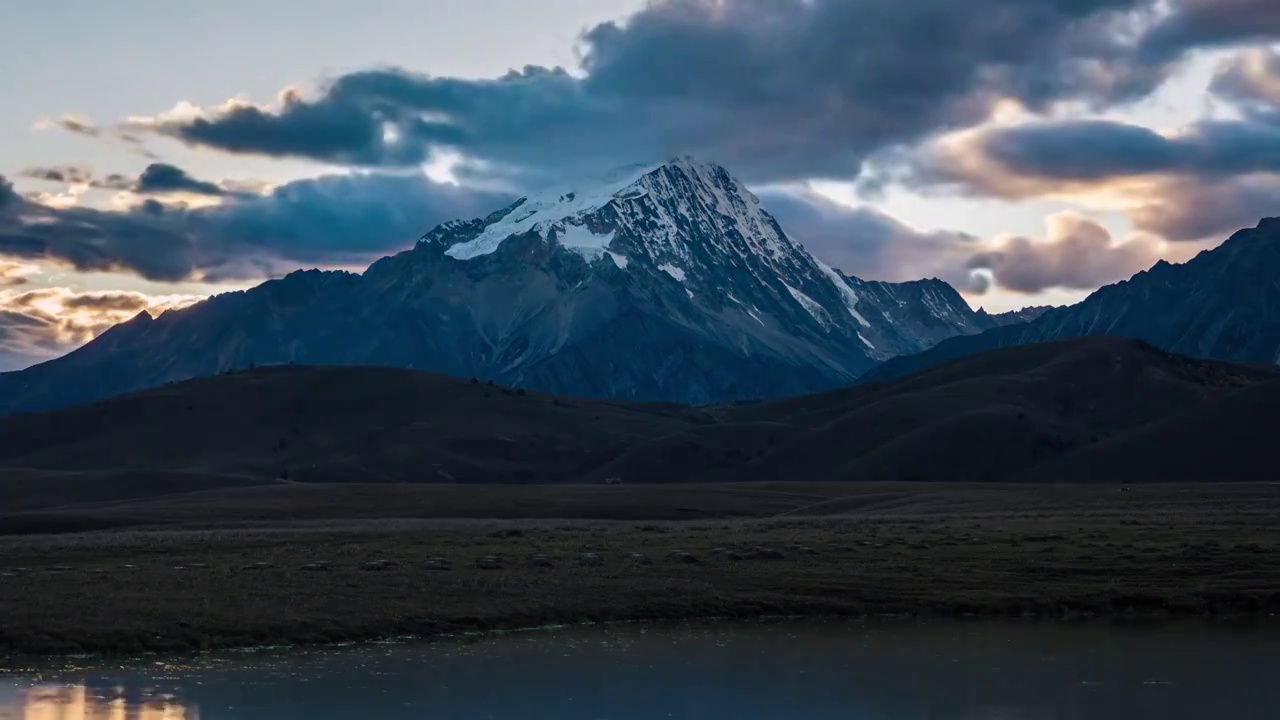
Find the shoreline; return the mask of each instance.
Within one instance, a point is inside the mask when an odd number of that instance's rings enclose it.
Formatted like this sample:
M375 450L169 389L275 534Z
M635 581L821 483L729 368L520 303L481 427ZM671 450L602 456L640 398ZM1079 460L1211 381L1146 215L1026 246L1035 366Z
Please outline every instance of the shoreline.
M29 672L31 667L6 667L15 663L32 663L36 667L71 660L89 663L138 660L166 657L173 659L229 653L272 655L300 651L443 642L464 642L514 635L577 631L624 626L695 627L746 627L795 623L957 624L984 623L1019 624L1099 624L1129 626L1143 624L1180 624L1194 621L1237 625L1280 624L1280 601L1271 608L1247 611L1194 612L1111 609L1100 612L1076 611L1061 607L1058 613L988 613L967 611L950 613L937 611L931 613L893 612L854 614L770 614L755 616L732 616L642 617L587 621L551 623L537 626L497 625L487 629L445 628L433 634L406 634L354 637L326 641L300 640L283 637L271 644L230 644L199 647L173 645L166 643L129 652L100 651L81 649L76 652L47 652L32 648L7 649L0 653L0 676Z

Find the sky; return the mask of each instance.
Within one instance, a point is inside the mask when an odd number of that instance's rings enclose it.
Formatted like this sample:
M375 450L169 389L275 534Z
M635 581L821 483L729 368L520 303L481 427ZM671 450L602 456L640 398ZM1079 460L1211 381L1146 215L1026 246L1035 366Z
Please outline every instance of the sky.
M199 4L154 0L14 2L0 31L9 59L0 75L0 288L0 371L60 355L141 311L157 312L309 267L358 269L406 247L438 222L485 215L532 188L685 153L723 165L757 192L785 229L819 258L857 277L897 281L940 276L989 311L1072 302L1164 259L1180 263L1280 208L1280 3L1269 0L545 0L232 0Z

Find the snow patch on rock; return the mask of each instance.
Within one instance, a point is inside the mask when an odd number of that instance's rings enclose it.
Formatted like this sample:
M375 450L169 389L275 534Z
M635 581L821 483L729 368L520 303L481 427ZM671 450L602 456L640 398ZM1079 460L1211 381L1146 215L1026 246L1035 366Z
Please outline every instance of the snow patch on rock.
M815 262L819 268L835 285L845 299L847 308L854 318L865 328L871 328L870 324L856 309L860 299L856 292L848 283L845 278L832 268L824 263L815 259Z
M597 235L585 226L567 224L551 226L556 241L567 249L580 255L590 262L598 260L608 252L608 248L614 237L614 232L603 235ZM616 263L621 267L625 268L626 261L624 257L621 262Z
M684 282L686 278L686 274L684 270L676 266L669 264L662 264L658 268L678 281Z
M808 313L821 325L825 328L829 328L831 324L831 319L823 307L818 303L807 295L795 288L783 283L794 299L801 304Z

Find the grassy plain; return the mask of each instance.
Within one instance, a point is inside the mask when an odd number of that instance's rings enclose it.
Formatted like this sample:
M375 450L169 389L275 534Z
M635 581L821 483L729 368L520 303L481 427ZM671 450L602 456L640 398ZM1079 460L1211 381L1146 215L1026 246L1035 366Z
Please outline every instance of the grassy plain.
M650 487L317 486L281 484L48 508L0 517L0 654L129 653L268 644L326 642L591 621L804 615L1146 616L1264 614L1280 611L1280 485L1034 486L896 483L888 484L752 484Z

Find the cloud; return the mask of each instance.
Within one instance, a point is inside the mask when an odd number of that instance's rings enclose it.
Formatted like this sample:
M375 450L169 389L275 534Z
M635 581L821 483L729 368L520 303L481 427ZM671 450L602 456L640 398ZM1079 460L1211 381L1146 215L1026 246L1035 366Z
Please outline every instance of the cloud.
M1005 174L1025 178L1042 178L1046 180L1094 181L1120 175L1144 174L1170 168L1178 162L1179 152L1176 144L1147 128L1107 121L1069 121L1020 126L990 131L977 136L966 151L982 155L981 166L997 168ZM997 184L1000 180L977 177L978 182Z
M1089 290L1127 278L1152 266L1166 250L1164 243L1153 236L1138 234L1123 242L1116 242L1108 231L1096 222L1073 212L1061 212L1047 218L1047 237L1041 240L1033 240L1023 237L1005 237L991 243L991 248L972 256L968 262L969 269L989 271L998 287L1022 293L1032 294L1055 288Z
M1248 116L1258 121L1280 125L1280 51L1273 48L1254 48L1239 54L1221 64L1216 73L1209 89L1216 96L1231 103L1240 109Z
M83 166L63 165L59 166L28 168L18 173L19 177L57 183L80 184L89 184L92 180L93 174L91 169Z
M0 175L0 211L8 210L23 202L23 198L17 194L11 181L2 175Z
M1241 228L1250 226L1259 218L1275 216L1280 205L1280 176L1272 174L1252 174L1207 182L1191 179L1175 179L1156 184L1128 213L1135 228L1158 235L1173 241L1191 241L1226 238Z
M1280 50L1255 47L1233 56L1219 66L1210 88L1213 95L1241 111L1237 119L1201 121L1179 128L1160 131L1112 120L1043 121L1009 125L991 125L954 133L894 158L898 166L880 170L888 179L919 189L1012 199L1049 198L1126 212L1135 228L1176 242L1221 239L1261 217L1272 215L1280 204Z
M1186 194L1186 181L1217 183L1255 175L1280 174L1280 49L1258 46L1238 53L1220 64L1208 89L1213 97L1240 111L1233 119L1206 119L1180 127L1160 130L1109 119L1077 119L988 124L943 135L919 147L888 156L863 182L870 190L896 181L918 189L941 189L1011 199L1042 197L1077 200L1084 196L1138 199L1162 190ZM1193 1L1172 3L1176 11L1196 17L1214 7L1225 13L1200 27L1204 46L1213 38L1237 37L1230 30L1269 32L1273 18L1280 14L1280 6L1268 2L1254 25L1245 11L1256 7L1254 0ZM1192 24L1178 32L1191 32Z
M481 217L511 202L509 195L434 182L420 174L353 173L324 176L285 184L264 195L228 193L219 204L203 207L169 207L150 199L126 210L115 211L79 206L56 208L23 198L0 175L0 257L57 262L80 271L121 271L157 281L251 279L273 276L302 264L359 264L406 247L434 225L451 219ZM176 183L172 175L158 187L182 186L186 174L179 172Z
M752 183L820 177L850 178L873 154L983 122L1004 102L1043 112L1065 102L1100 108L1144 97L1170 76L1190 50L1280 34L1271 0L976 0L962 4L949 0L659 0L621 22L606 22L584 32L579 75L559 68L529 67L487 80L436 77L394 68L367 69L333 78L312 94L289 88L268 106L238 100L205 109L183 103L169 113L131 119L125 127L233 153L305 158L366 168L416 166L446 150L503 167L529 168L551 174L690 153L724 163Z
M978 295L996 287L1030 295L1052 289L1090 290L1129 277L1169 255L1179 255L1157 236L1140 232L1125 241L1117 241L1097 222L1074 212L1060 212L1046 218L1047 235L1040 239L1012 236L984 238L953 231L921 231L873 208L843 206L813 193L765 193L760 198L791 236L824 262L866 279L904 281L936 276L969 295Z
M62 286L24 291L0 290L0 371L18 369L62 354L83 344L107 329L144 311L157 315L168 309L185 307L201 300L203 296L187 295L149 296L140 293L116 291L108 292L76 293Z
M869 207L851 207L834 202L814 193L771 192L760 195L764 205L791 237L803 244L812 254L830 265L867 280L904 281L933 277L943 279L964 292L979 294L987 290L990 282L982 275L965 266L969 255L982 246L980 238L960 232L918 230L884 213Z
M9 287L23 285L29 282L29 276L39 273L39 267L30 264L8 261L0 259L0 287Z
M1276 53L1253 49L1220 70L1213 93L1242 110L1238 120L1203 122L1168 132L1111 121L1083 120L989 125L1008 107L1049 117L1067 110L1101 111L1149 96L1196 49L1231 47L1280 37L1277 4L1269 0L745 0L653 0L624 21L599 24L583 33L579 68L528 67L487 79L440 77L387 67L348 72L307 91L289 87L266 105L237 100L203 108L182 101L170 111L101 127L71 115L49 123L72 133L109 140L159 136L230 153L313 160L379 172L328 176L265 190L196 178L172 165L155 163L139 176L85 177L82 168L47 168L46 180L71 183L70 192L23 198L0 177L0 256L50 260L83 270L119 270L158 280L258 278L301 264L357 264L402 246L441 220L485 215L511 198L475 187L530 185L569 174L689 153L723 163L754 186L817 178L852 179L876 159L910 157L908 167L889 177L922 187L1012 198L1069 198L1126 210L1138 229L1189 240L1246 221L1228 216L1270 203L1280 167L1280 122L1274 122ZM920 230L868 208L847 209L806 194L771 199L783 224L831 263L873 277L898 280L932 274L978 293L993 274L1025 287L1101 273L1095 267L1073 267L1044 248L1075 247L1131 265L1148 239L1102 243L1081 224L1040 241L986 240L948 231ZM78 205L77 182L146 196L133 206L112 212ZM416 170L443 157L462 158L454 173L472 189L431 182ZM978 255L991 267L972 266Z
M1070 120L983 128L946 138L915 156L907 173L910 182L919 186L943 185L971 193L1012 199L1094 193L1131 181L1148 181L1176 177L1195 177L1206 181L1235 175L1280 172L1280 126L1250 121L1205 121L1162 134L1148 128L1110 120Z
M223 188L211 182L197 180L178 167L164 163L152 163L144 170L131 190L143 194L159 194L181 192L215 196L227 194Z
M123 127L109 128L100 127L88 119L78 115L68 114L55 120L44 119L37 122L35 128L39 130L58 128L70 133L90 138L112 140L118 141L133 145L141 145L143 140ZM143 148L136 148L137 152L146 157L155 157Z
M348 76L337 83L319 101L306 101L296 89L282 91L275 108L261 107L235 100L208 111L180 104L178 110L152 118L132 118L125 127L173 136L192 145L212 147L233 153L258 154L276 157L300 157L344 165L405 167L423 164L431 157L432 130L448 131L448 126L415 118L399 105L345 90L369 79L409 80L409 76L398 71L377 71Z
M78 115L68 114L56 120L47 120L37 123L37 128L55 127L60 128L70 133L95 138L101 137L102 130L89 120Z
M111 174L101 178L96 177L92 169L84 166L64 165L60 166L27 168L19 173L19 177L57 183L64 183L147 195L190 194L218 197L239 192L222 187L216 183L195 179L182 169L170 164L157 162L149 164L136 179L117 174Z
M1176 57L1193 48L1215 48L1246 43L1271 41L1280 35L1280 5L1271 0L1168 0L1168 10L1143 36L1139 49L1141 56L1150 63Z

